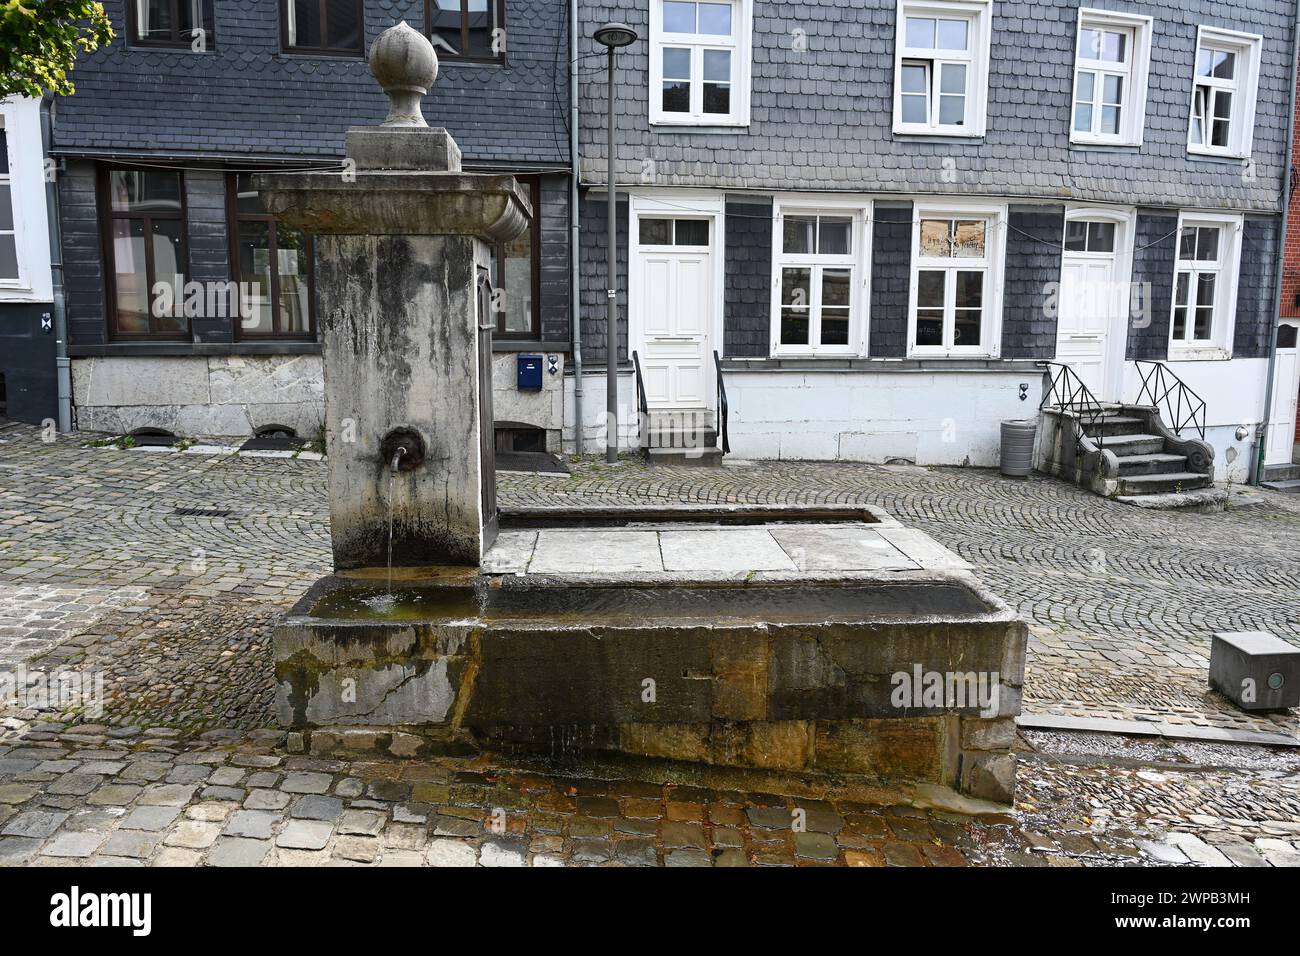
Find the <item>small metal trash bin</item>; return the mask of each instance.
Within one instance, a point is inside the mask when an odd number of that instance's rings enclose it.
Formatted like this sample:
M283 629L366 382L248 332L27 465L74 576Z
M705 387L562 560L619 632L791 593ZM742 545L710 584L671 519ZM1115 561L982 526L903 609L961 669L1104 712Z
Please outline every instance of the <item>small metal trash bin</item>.
M1037 426L1037 420L1005 420L1001 424L1000 470L1002 475L1014 477L1027 477L1033 469L1034 445Z

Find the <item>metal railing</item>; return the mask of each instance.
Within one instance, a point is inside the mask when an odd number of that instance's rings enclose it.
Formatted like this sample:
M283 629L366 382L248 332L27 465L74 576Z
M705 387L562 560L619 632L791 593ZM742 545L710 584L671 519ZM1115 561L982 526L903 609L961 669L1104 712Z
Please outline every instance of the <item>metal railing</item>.
M721 449L724 455L730 453L728 430L728 420L729 414L727 398L721 362L718 351L714 349L713 354L716 372L717 394L717 430L721 445Z
M1044 362L1044 372L1047 383L1044 396L1040 404L1040 410L1051 405L1073 413L1076 421L1076 441L1088 436L1100 449L1104 444L1104 437L1099 433L1094 436L1087 434L1106 413L1106 409L1070 366L1055 362Z
M1161 362L1150 360L1134 360L1142 383L1135 404L1148 404L1154 407L1175 434L1181 436L1182 430L1188 427L1195 428L1200 439L1204 440L1206 433L1206 402Z
M638 438L640 447L645 447L648 435L644 432L649 426L648 404L646 395L638 352L634 349L631 354L634 366L636 391L639 416L638 421Z

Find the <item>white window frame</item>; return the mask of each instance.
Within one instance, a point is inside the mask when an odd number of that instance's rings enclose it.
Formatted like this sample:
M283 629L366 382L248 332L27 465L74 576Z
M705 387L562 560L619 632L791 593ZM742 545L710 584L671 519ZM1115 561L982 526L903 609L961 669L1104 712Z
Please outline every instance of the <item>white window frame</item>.
M939 136L980 137L985 136L987 96L991 43L992 0L898 0L896 10L893 115L894 134ZM969 22L967 51L940 51L906 48L906 20L909 16L965 19ZM904 60L930 60L932 65L929 72L930 94L930 123L903 122L902 101L902 71ZM938 93L941 70L933 68L935 63L964 63L967 67L967 82L965 96L965 123L960 125L938 123Z
M649 63L649 81L648 98L649 122L654 126L744 127L749 125L753 19L753 0L698 0L702 2L730 3L732 10L732 36L722 37L713 35L668 33L663 30L663 0L650 0ZM665 47L688 47L691 51L691 113L666 112L662 109L663 51ZM731 50L730 113L724 114L703 113L703 52L705 48Z
M1080 8L1076 29L1076 52L1070 102L1070 141L1077 144L1096 145L1141 146L1143 139L1153 21L1152 17L1126 14L1091 8ZM1100 126L1101 84L1094 80L1093 130L1081 131L1075 130L1075 112L1079 75L1083 70L1098 75L1104 73L1124 76L1124 91L1122 95L1120 131L1116 134L1093 132ZM1083 32L1090 29L1125 33L1128 38L1129 56L1123 67L1111 62L1091 58L1083 48Z
M1192 82L1188 121L1187 149L1190 154L1248 160L1252 148L1262 44L1262 36L1204 26L1199 26L1192 64ZM1233 91L1233 104L1230 121L1229 145L1224 148L1194 142L1196 115L1197 87L1201 85ZM1203 46L1228 50L1237 56L1236 76L1233 81L1210 80L1204 83L1198 82L1197 63ZM1203 134L1208 139L1208 132L1203 128Z
M914 204L911 242L908 311L908 358L996 358L1000 355L1003 288L1005 268L1005 242L1008 208L1005 204L970 203L950 201L922 201ZM917 304L919 271L933 269L960 271L982 269L985 273L980 342L977 346L951 346L954 315L955 282L945 282L945 300L943 326L943 345L917 345ZM986 219L984 259L924 258L920 256L921 222L926 219Z
M861 197L802 195L776 196L773 212L771 324L771 356L775 358L792 356L815 357L858 357L867 355L868 299L870 278L872 201ZM847 256L784 253L783 226L785 215L816 215L851 218L851 254ZM822 345L817 341L820 337L821 284L818 278L823 268L849 268L851 272L848 342L844 345ZM810 268L809 344L784 345L780 341L782 270L787 267Z
M1175 259L1170 292L1169 342L1168 357L1170 361L1222 360L1231 359L1236 313L1238 280L1244 219L1241 215L1202 212L1197 210L1184 210L1179 213L1178 231L1175 237ZM1188 339L1196 326L1192 298L1196 293L1196 282L1189 279L1189 299L1184 338L1174 339L1174 312L1177 307L1178 274L1186 269L1200 268L1194 261L1186 262L1180 258L1182 234L1184 227L1220 227L1219 253L1211 336L1207 339Z

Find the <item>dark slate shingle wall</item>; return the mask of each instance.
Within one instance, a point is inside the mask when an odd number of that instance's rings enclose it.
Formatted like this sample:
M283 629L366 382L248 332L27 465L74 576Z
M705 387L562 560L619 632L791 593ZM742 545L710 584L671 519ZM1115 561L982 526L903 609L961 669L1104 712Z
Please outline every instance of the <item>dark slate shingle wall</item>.
M1009 208L1006 242L1001 356L1005 358L1051 359L1055 356L1057 324L1054 313L1049 317L1045 301L1053 283L1059 283L1064 215L1064 206L1013 206Z
M1280 222L1276 219L1247 217L1244 221L1234 332L1233 358L1259 358L1268 357L1271 337L1275 323L1275 315L1271 305L1273 301Z
M211 53L127 47L125 24L127 0L106 0L105 6L118 36L106 47L80 60L73 74L76 94L59 100L55 144L61 150L143 149L181 154L199 152L245 155L341 156L344 131L351 125L376 125L387 113L387 101L361 58L283 54L280 49L279 3L274 0L222 0L215 4L215 44ZM509 0L507 16L508 62L504 65L442 63L438 81L423 102L429 124L447 126L471 163L518 162L548 165L568 164L567 14L564 0ZM424 0L365 0L365 47L400 19L421 30L424 23Z
M724 321L725 355L729 357L762 357L769 355L771 338L771 316L773 204L769 197L729 197L726 203Z
M1295 70L1291 55L1293 9L1288 0L1252 0L1238 5L1211 0L1144 0L1130 4L1098 0L994 1L987 134L982 140L896 137L891 130L896 0L810 0L755 3L751 126L738 132L649 127L646 41L620 52L617 115L620 177L632 182L647 159L654 161L658 184L767 189L799 188L910 193L975 193L1056 199L1075 198L1132 204L1276 210L1284 167L1289 89ZM1142 148L1083 149L1069 145L1074 42L1079 6L1110 7L1155 18ZM1186 149L1196 31L1201 24L1261 34L1264 38L1251 169L1240 163L1191 158ZM585 179L602 183L605 173L605 74L589 66L581 80L581 148ZM605 20L624 20L648 35L646 0L609 0L582 6L580 53L596 53L591 30ZM806 32L807 50L792 49L795 28Z
M581 290L579 306L582 320L582 344L584 364L603 365L606 357L607 297L607 269L606 248L608 204L604 190L585 191L580 198L580 278ZM617 277L620 291L617 307L619 361L630 361L627 355L627 336L628 204L625 196L616 196Z
M1149 209L1138 209L1135 236L1132 281L1139 286L1142 307L1130 313L1126 355L1128 359L1149 359L1163 361L1167 359L1171 317L1173 275L1177 245L1177 217Z
M912 203L891 203L877 202L874 207L870 293L870 321L868 351L873 358L902 357L906 356L910 275L913 207Z

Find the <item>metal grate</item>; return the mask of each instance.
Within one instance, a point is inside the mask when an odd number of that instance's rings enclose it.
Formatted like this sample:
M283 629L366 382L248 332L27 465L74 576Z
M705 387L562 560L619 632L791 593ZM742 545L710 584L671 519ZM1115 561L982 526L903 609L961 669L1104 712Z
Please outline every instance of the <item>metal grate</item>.
M178 516L195 517L227 517L231 516L232 512L226 509L206 508L176 508L173 513Z

